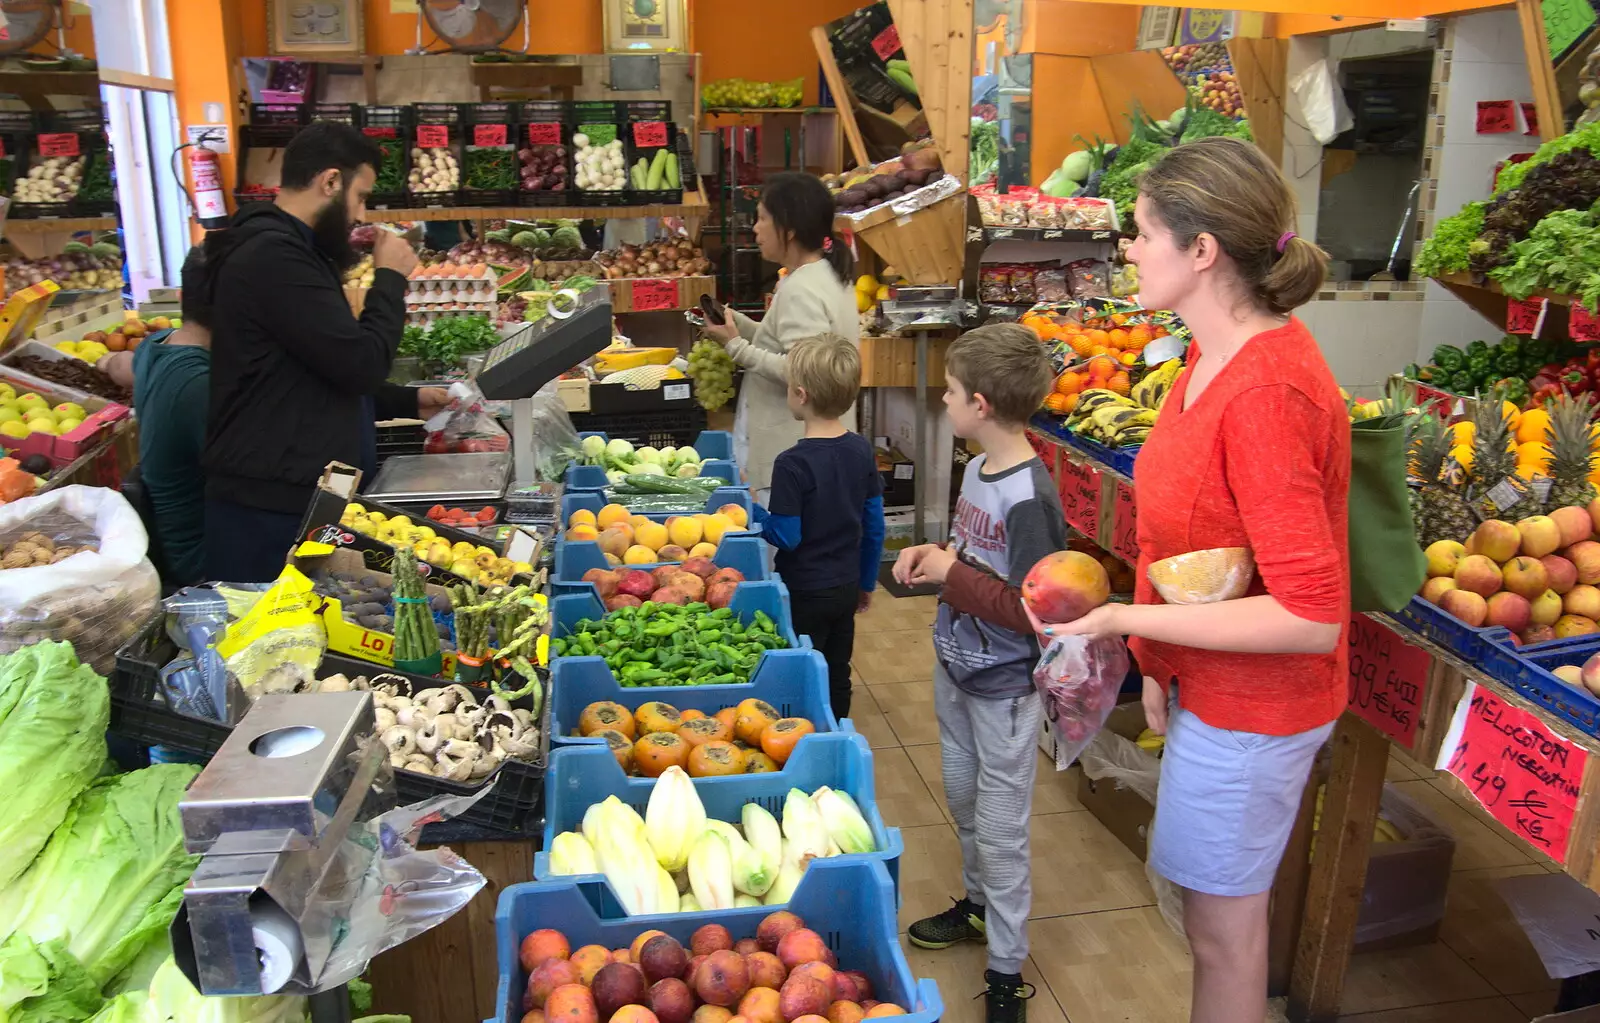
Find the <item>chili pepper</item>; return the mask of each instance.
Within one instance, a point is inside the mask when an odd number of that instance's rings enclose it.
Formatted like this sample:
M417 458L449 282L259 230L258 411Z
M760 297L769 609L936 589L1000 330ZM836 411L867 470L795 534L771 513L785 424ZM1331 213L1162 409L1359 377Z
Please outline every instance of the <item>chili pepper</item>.
M509 147L479 148L469 147L464 154L465 172L465 186L470 189L481 190L502 190L515 188L517 179L516 157L513 150Z

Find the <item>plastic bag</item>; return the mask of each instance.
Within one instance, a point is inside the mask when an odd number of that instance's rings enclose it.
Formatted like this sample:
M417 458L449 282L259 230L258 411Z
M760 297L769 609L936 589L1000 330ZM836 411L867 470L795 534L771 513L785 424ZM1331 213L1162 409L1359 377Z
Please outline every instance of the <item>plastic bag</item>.
M253 699L270 692L294 692L313 678L326 650L327 636L317 611L322 599L314 593L312 581L291 565L284 568L278 579L243 616L230 624L216 646L230 673Z
M564 402L558 394L556 380L548 381L530 400L531 410L531 435L521 441L531 449L537 479L560 483L564 478L567 467L579 458L581 451L581 442Z
M0 653L9 653L42 639L71 641L80 660L106 676L115 668L115 653L156 610L160 592L159 576L147 558L148 537L139 516L119 492L105 488L69 486L0 506L0 547L11 547L36 532L51 546L91 547L52 564L0 569Z
M1057 735L1056 752L1056 770L1066 770L1102 728L1116 703L1118 693L1129 669L1127 647L1120 637L1097 637L1066 636L1053 639L1033 672L1033 680L1043 700L1045 712Z
M451 403L424 424L427 432L423 453L432 454L471 452L505 451L509 449L509 437L487 408L486 400L474 383L459 381L450 386Z

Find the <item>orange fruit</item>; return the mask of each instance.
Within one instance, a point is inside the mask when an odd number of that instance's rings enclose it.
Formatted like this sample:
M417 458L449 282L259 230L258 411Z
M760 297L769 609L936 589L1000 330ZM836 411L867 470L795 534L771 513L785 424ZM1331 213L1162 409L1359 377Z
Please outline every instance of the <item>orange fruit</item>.
M1113 346L1119 349L1125 348L1130 336L1128 331L1120 328L1110 331L1110 335Z
M1127 367L1131 367L1137 364L1139 357L1139 352L1131 350L1123 353L1120 360L1122 365Z
M1130 390L1130 382L1127 372L1118 372L1111 376L1105 387L1110 390L1119 395L1127 395Z

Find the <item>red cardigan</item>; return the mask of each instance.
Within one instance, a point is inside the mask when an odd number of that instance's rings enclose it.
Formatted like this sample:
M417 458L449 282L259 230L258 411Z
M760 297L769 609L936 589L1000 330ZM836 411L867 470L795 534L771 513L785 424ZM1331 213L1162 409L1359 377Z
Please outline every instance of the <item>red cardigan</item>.
M1137 639L1130 643L1144 673L1165 684L1178 680L1181 705L1214 727L1285 736L1326 724L1340 715L1347 701L1346 634L1351 609L1347 535L1350 438L1347 413L1338 388L1312 336L1297 318L1286 325L1253 337L1186 410L1184 405L1190 372L1185 369L1164 404L1162 415L1137 458L1138 603L1162 602L1146 576L1150 563L1183 553L1221 547L1250 547L1258 566L1250 594L1269 593L1301 619L1341 625L1340 639L1332 653L1319 655L1223 653ZM1197 345L1190 344L1190 366L1201 356Z

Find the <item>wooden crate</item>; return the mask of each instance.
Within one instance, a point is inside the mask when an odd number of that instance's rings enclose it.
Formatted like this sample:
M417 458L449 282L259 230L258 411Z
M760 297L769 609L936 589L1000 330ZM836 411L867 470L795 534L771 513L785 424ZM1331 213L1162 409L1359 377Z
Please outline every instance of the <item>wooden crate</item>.
M33 339L52 345L60 341L75 341L81 339L84 333L94 329L107 329L131 315L124 313L120 292L107 292L100 300L79 302L61 309L47 309L40 324L33 333Z
M967 194L963 191L908 215L893 217L859 229L858 237L908 282L915 285L954 284L962 279L965 254L965 225L967 217Z
M916 339L907 337L863 337L860 343L861 387L916 387L916 368L915 361ZM929 340L927 378L928 387L942 389L944 385L944 355L953 338Z
M682 310L698 307L701 297L715 295L715 278L708 275L676 278L677 291L676 304L668 309L663 308L659 311ZM612 296L613 313L620 314L637 311L635 307L634 287L641 282L632 278L608 281Z

